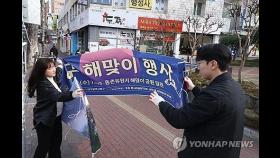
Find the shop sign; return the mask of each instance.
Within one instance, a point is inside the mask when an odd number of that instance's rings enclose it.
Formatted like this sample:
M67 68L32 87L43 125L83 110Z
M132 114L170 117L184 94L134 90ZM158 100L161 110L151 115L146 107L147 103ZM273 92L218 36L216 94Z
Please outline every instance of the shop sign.
M125 25L126 19L122 16L115 15L105 12L104 12L102 16L103 17L102 22L110 24L123 25Z
M147 10L151 10L152 8L153 0L129 0L129 7L132 8L143 9Z
M89 47L89 51L92 52L98 51L98 47L99 43L97 42L90 42L88 43Z
M119 31L119 36L117 37L124 39L128 39L126 38L130 39L134 39L135 37L135 31L131 30L119 30L118 33Z
M168 20L152 18L140 17L138 19L138 28L139 30L152 31L172 32L172 33L176 32L177 33L181 33L182 31L182 27L183 23L182 21L172 20Z
M112 28L101 28L99 31L99 37L113 38L117 38L117 30Z
M106 9L102 10L90 9L89 24L90 25L96 25L109 27L124 28L137 29L137 21L138 19L134 12L123 10L116 10L114 11L109 9L105 10Z

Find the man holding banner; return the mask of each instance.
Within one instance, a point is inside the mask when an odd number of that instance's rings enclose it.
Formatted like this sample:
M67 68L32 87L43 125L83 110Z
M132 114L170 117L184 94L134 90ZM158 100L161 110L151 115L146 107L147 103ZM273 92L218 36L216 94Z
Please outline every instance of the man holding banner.
M242 139L244 124L243 120L245 101L245 95L240 85L232 79L231 75L226 71L231 61L231 52L226 46L219 44L211 44L199 48L197 52L197 63L200 75L205 79L209 80L210 84L204 89L197 88L187 76L184 80L188 90L191 90L195 97L193 101L184 105L182 108L176 109L156 92L151 93L149 100L159 107L160 112L173 127L180 129L184 129L184 135L182 143L177 148L179 158L187 157L190 158L239 158L240 152L240 143ZM204 143L204 147L200 145Z

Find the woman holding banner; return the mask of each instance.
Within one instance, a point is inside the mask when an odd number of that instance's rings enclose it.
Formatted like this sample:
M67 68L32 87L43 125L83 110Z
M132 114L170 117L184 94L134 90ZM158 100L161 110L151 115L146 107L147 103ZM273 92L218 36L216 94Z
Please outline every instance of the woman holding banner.
M68 101L73 99L77 97L82 97L83 93L81 89L78 89L74 91L67 91L63 92L59 87L55 81L54 78L56 74L56 68L55 63L52 59L46 58L41 58L37 60L34 66L28 81L27 89L29 97L33 97L36 90L37 102L33 109L33 124L37 134L38 140L38 145L34 154L34 158L45 158L47 154L49 158L56 158L61 157L61 153L60 148L62 140L62 131L61 114L64 101Z

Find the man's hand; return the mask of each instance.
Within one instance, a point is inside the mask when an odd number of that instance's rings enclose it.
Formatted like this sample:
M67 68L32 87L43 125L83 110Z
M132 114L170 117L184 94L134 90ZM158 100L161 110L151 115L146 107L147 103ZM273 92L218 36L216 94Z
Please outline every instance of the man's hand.
M186 76L184 79L184 83L185 85L188 90L192 90L195 86L192 81L191 79Z
M156 91L155 91L151 93L149 97L150 97L149 100L155 104L157 106L158 106L160 102L165 101L161 96L160 97Z

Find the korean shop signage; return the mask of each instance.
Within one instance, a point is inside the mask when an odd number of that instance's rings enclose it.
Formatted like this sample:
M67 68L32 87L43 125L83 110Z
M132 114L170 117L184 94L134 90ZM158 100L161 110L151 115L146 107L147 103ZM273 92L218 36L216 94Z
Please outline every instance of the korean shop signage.
M143 9L147 10L151 10L152 6L153 0L129 0L129 7L132 8Z
M172 20L168 20L153 18L139 17L138 20L138 30L155 31L172 32L181 33L182 31L182 27L183 23L182 21Z
M115 10L115 11L108 9L99 10L97 9L90 9L89 25L95 25L104 26L121 28L125 28L136 29L137 27L137 16L134 15L136 14L132 12L128 12L125 10Z

